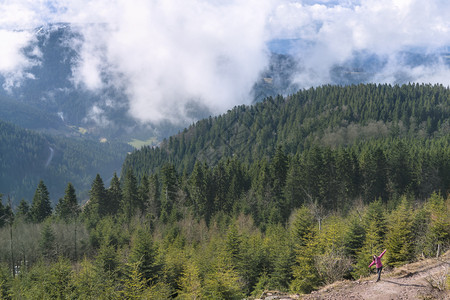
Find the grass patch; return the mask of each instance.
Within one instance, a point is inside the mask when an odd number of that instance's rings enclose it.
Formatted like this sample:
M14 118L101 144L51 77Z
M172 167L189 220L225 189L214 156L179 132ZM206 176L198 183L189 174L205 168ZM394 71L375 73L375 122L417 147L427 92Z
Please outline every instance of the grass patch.
M152 137L147 140L143 140L133 139L129 142L128 143L128 144L137 149L139 149L144 146L153 145L154 145L158 142L157 141L155 137Z
M78 131L82 134L86 134L87 133L87 129L80 127L78 127Z

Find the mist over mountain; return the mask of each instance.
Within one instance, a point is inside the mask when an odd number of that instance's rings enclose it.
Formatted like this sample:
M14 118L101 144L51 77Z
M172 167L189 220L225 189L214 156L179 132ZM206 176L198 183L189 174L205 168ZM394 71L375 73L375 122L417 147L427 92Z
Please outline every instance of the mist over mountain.
M199 98L193 98L184 104L183 113L173 109L174 119L183 115L184 119L175 120L168 118L154 122L141 122L130 111L130 95L115 83L117 79L106 69L100 74L101 88L91 89L88 83L81 81L79 73L87 70L82 70L83 48L87 42L84 29L75 24L57 23L38 27L28 32L32 33L32 42L22 49L24 55L32 64L19 81L15 82L5 74L0 75L0 102L3 108L0 112L0 118L28 128L69 135L80 135L78 130L71 130L69 126L81 127L90 137L116 139L129 142L131 138L146 140L150 137L165 138L193 122L211 115L215 112ZM267 64L258 74L246 99L240 99L244 103L251 103L261 101L266 97L291 94L310 85L331 84L344 85L375 82L391 82L395 84L402 84L417 80L417 71L440 67L446 69L450 68L450 53L446 47L431 52L423 48L410 48L395 53L390 56L378 54L367 50L354 52L351 57L339 63L332 64L327 72L320 74L309 69L305 60L297 51L314 47L312 43L301 39L274 39L267 42ZM391 68L394 61L401 68ZM101 24L92 24L96 28L105 26Z
M409 48L395 53L391 56L381 55L367 50L354 52L351 57L339 63L335 63L323 74L316 74L305 67L305 59L296 55L296 49L300 48L311 47L307 42L297 39L283 39L279 40L272 40L268 44L271 53L268 67L261 72L258 80L252 89L253 101L260 101L270 96L293 94L299 90L310 87L309 80L305 82L302 78L315 78L311 86L318 86L322 84L343 85L349 85L362 83L387 82L400 85L417 81L418 75L425 75L427 69L433 69L437 71L441 68L446 69L450 68L450 48L447 47L431 52L423 48ZM393 63L397 64L397 68L393 67Z
M26 128L71 136L80 136L78 127L82 129L85 137L98 139L103 137L125 141L130 141L130 136L139 139L143 133L143 138L160 134L167 135L173 133L175 129L169 124L160 128L158 134L153 127L140 124L127 114L127 105L117 104L125 102L126 97L122 91L112 88L106 88L99 91L92 91L77 83L74 77L74 69L79 58L79 48L75 45L84 38L76 27L65 23L44 25L31 30L33 37L33 43L23 48L23 53L28 60L36 62L26 72L20 82L14 82L6 75L0 76L0 83L3 88L0 91L0 119L11 122Z

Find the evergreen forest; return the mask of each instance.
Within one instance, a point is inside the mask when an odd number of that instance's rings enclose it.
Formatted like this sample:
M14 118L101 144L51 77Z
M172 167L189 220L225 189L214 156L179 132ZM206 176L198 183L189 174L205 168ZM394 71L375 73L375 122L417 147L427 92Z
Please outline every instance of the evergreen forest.
M256 297L264 290L273 289L298 293L308 293L328 283L370 275L369 265L373 255L388 249L383 259L386 268L393 268L425 257L438 256L450 248L450 89L441 85L410 84L401 86L363 84L348 86L324 86L300 91L292 95L269 98L252 106L239 106L222 115L202 120L166 140L158 147L144 147L126 156L121 174L113 173L108 185L99 173L91 182L88 201L82 205L73 183L66 183L63 197L53 206L45 179L36 184L33 198L21 201L15 208L4 194L0 207L0 297L7 299L237 299Z

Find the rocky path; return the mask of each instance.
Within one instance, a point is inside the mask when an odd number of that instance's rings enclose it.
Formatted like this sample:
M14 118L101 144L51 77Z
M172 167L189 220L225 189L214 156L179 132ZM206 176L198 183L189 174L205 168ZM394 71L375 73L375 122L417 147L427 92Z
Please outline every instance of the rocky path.
M336 284L322 289L317 292L303 297L303 299L331 299L335 300L346 299L378 299L382 300L401 299L450 299L450 295L448 291L441 291L439 287L443 288L445 284L445 279L450 269L450 259L444 257L443 261L430 259L412 264L406 265L391 272L382 274L381 280L376 282L376 276L373 276L367 280L340 282Z
M439 290L445 286L445 279L450 272L450 252L448 252L438 260L434 259L429 259L406 265L388 272L383 272L380 282L376 282L376 275L356 281L341 281L325 287L308 295L292 295L282 294L274 292L265 294L260 298L265 300L280 299L331 300L342 300L353 299L357 300L368 299L387 300L402 299L429 299L450 300L450 291Z

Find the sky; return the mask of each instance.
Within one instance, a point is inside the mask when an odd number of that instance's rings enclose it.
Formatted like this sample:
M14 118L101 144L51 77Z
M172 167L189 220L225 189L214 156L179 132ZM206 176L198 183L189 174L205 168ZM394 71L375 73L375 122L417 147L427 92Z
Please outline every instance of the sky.
M412 81L450 85L450 68L439 59L432 64L412 66L404 62L398 54L411 48L424 53L450 53L450 0L345 0L341 1L311 0L298 1L288 0L46 0L0 0L0 73L5 79L4 89L18 88L24 79L34 79L29 69L43 62L33 30L44 24L64 22L69 23L81 33L82 38L67 41L78 53L78 60L73 62L71 79L76 87L100 93L111 87L122 90L126 96L130 115L139 121L156 123L168 120L175 122L185 117L193 103L214 113L222 113L236 105L251 103L250 92L259 75L268 65L270 54L268 45L274 40L292 39L302 41L288 51L302 63L294 80L302 88L330 83L330 69L352 59L358 53L370 53L384 60L383 68L375 75L372 81L394 83L398 73L407 74ZM24 56L24 47L32 48L32 56ZM93 104L93 114L102 112L97 108Z

